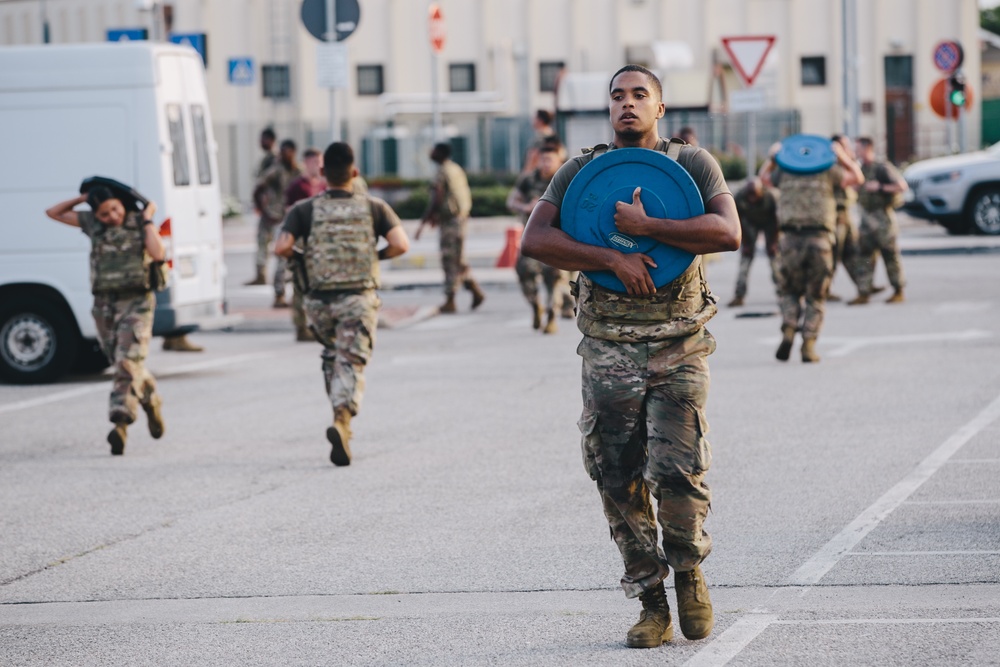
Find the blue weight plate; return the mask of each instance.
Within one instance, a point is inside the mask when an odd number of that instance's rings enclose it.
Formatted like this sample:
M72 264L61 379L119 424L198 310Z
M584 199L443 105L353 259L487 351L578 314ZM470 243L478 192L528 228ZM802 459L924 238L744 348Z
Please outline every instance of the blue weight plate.
M811 174L825 171L834 165L837 160L832 148L830 139L822 136L809 134L797 134L786 138L782 141L781 148L775 156L775 162L785 171L798 174Z
M577 240L592 245L612 248L624 253L646 253L658 265L648 270L657 288L670 283L689 267L694 258L692 253L643 236L630 236L619 232L614 221L617 201L632 203L635 187L642 187L640 199L648 216L657 218L686 219L705 213L700 191L687 171L661 151L639 148L619 148L596 157L583 167L573 179L564 197L560 212L561 229ZM612 271L586 271L586 275L598 285L619 292L626 292L625 286Z

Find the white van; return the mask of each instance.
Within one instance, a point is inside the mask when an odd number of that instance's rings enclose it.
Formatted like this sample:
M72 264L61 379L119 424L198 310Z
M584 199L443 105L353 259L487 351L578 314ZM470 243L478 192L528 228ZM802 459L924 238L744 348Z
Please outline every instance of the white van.
M77 194L82 179L95 175L110 177L130 185L159 206L154 221L160 225L173 268L169 288L158 293L153 333L158 335L224 326L234 320L225 316L221 205L216 154L202 64L194 49L169 44L136 42L0 48L0 255L0 375L14 382L48 382L73 369L93 370L107 366L97 346L89 278L89 240L78 230L49 220L44 209Z

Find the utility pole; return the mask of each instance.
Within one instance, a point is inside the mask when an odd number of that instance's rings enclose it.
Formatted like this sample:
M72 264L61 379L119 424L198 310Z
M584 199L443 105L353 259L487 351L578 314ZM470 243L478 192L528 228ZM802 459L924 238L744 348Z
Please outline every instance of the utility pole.
M856 0L841 0L842 26L842 58L843 80L843 133L849 137L857 137L860 132L859 120L860 108L858 90L857 61L858 44L857 35L857 21Z

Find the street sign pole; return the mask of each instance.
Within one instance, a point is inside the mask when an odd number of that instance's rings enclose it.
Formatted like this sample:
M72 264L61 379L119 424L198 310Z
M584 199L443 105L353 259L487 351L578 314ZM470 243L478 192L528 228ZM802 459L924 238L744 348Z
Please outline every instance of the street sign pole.
M330 135L331 138L330 143L340 141L340 137L336 109L336 89L332 87L329 90ZM332 42L336 41L336 0L327 0L326 5L327 30L326 37L326 42Z
M428 10L429 21L428 25L431 48L431 83L432 93L431 97L432 115L432 143L437 143L441 138L441 119L439 93L439 53L443 45L443 18L439 7L433 0L429 3Z

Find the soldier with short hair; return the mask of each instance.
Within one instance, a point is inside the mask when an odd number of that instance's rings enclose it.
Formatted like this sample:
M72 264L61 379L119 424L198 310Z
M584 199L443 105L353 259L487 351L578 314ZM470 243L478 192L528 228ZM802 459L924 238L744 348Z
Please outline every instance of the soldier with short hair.
M268 127L260 132L259 144L264 153L254 173L255 185L253 195L254 204L259 213L256 238L257 246L255 257L255 277L243 284L250 286L267 284L267 264L274 226L281 221L281 216L276 220L271 217L274 212L272 203L265 200L262 192L258 188L259 179L278 162L278 156L274 148L276 141L276 134L272 128Z
M46 214L54 220L81 229L91 241L90 265L91 289L94 296L93 314L102 350L114 368L108 420L115 424L107 437L113 455L123 455L127 437L127 427L135 421L140 405L147 416L149 432L154 439L162 438L165 428L161 410L162 400L156 389L156 381L144 364L152 331L155 302L151 270L153 262L164 262L165 249L156 226L152 221L157 206L151 201L141 210L128 210L121 197L105 186L94 186L86 194L61 202L46 210ZM87 202L91 211L74 211L74 206Z
M429 158L439 166L431 187L430 200L415 236L418 240L425 224L439 227L441 260L445 275L444 286L446 301L439 309L439 313L450 314L457 312L455 297L459 284L474 295L471 306L474 311L484 302L485 296L474 278L466 261L464 246L468 220L472 206L472 198L465 170L451 159L452 151L450 144L442 142L434 145Z
M614 141L565 162L530 215L522 241L523 254L564 270L613 271L628 293L604 289L581 272L578 282L578 326L584 335L578 351L583 360L583 412L579 423L585 467L598 488L613 538L623 557L625 573L620 582L628 598L639 597L643 606L639 621L626 634L628 647L653 648L673 638L673 627L663 582L673 567L681 630L689 640L708 637L714 622L709 592L700 566L711 550L711 538L703 528L712 495L703 480L711 462L705 413L709 381L707 357L716 349L715 339L703 326L717 312L716 301L707 284L700 255L737 249L740 243L739 216L718 163L706 150L658 137L657 124L665 113L660 80L644 66L626 65L612 77L609 88L609 109ZM627 146L663 151L691 175L705 203L705 214L682 220L652 218L646 214L636 187L631 203L617 202L614 221L623 234L646 236L697 255L688 269L668 285L657 287L647 269L655 260L643 253L625 253L579 242L560 229L560 208L572 180L597 154ZM663 534L658 544L657 521Z
M326 181L322 173L322 153L314 148L308 148L303 153L303 173L291 182L285 192L285 198L286 210L298 202L320 194L326 189ZM298 281L293 281L293 295L291 304L293 325L296 331L296 342L310 342L315 341L315 337L309 329L304 308L303 295L298 285Z
M266 250L270 243L275 229L285 216L285 193L292 181L301 176L301 168L297 160L297 147L294 141L287 139L281 142L277 161L259 177L255 191L255 197L262 211L262 221L266 215L268 221L265 232L266 239L258 238L258 253L262 247ZM285 299L285 292L288 275L288 268L284 258L279 258L273 281L274 297L273 308L285 308L289 305Z
M904 301L905 279L898 242L898 224L894 209L901 205L901 196L909 189L906 181L891 163L876 160L873 140L869 137L860 137L857 141L858 153L866 180L863 187L859 188L858 202L861 209L861 220L856 272L857 276L858 295L848 305L860 305L868 303L870 295L878 290L872 286L877 254L883 258L890 283L895 291L885 303L899 303Z
M381 301L376 291L379 286L379 261L401 255L408 250L409 242L397 216L387 203L352 185L358 175L351 146L337 141L327 148L323 157L323 170L329 187L324 193L299 202L288 211L274 251L282 258L292 258L297 240L301 241L306 280L304 304L307 317L315 337L324 347L321 357L326 389L333 411L333 425L327 429L326 436L331 445L330 461L336 466L350 465L351 418L358 414L365 386L364 369L372 355ZM377 250L378 237L387 240L387 246Z
M728 303L730 307L742 306L746 295L748 276L755 255L757 240L760 234L764 235L765 249L770 265L773 284L780 295L780 261L778 256L777 191L764 185L760 177L753 177L736 193L735 200L740 219L742 234L740 267L738 274L734 298Z
M864 181L861 170L838 142L830 142L838 162L822 172L809 174L787 172L776 166L764 177L781 190L777 210L780 239L782 339L775 356L780 362L789 360L796 333L801 330L803 341L801 351L802 361L808 363L820 361L815 346L825 314L825 302L833 272L833 249L835 242L837 218L835 187L851 187Z
M532 325L535 330L541 329L543 309L539 299L539 280L544 284L547 294L546 306L547 320L543 332L547 334L557 333L555 310L562 305L561 301L568 296L563 294L563 287L568 281L568 272L546 265L519 252L515 268L521 289L532 310ZM507 206L512 212L519 213L525 222L539 199L545 191L549 183L563 161L560 157L558 147L551 145L543 145L539 150L536 169L518 177L507 198Z

